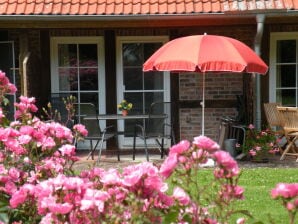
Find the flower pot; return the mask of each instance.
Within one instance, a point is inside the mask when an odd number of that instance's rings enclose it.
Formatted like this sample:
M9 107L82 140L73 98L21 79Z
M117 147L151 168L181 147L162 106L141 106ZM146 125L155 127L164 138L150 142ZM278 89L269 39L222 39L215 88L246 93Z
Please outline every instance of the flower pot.
M125 116L129 113L128 112L127 110L122 110L122 115Z

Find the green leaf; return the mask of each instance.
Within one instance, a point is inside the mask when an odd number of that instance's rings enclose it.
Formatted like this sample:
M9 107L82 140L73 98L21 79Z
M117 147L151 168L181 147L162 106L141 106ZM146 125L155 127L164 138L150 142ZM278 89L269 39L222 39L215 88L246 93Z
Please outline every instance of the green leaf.
M177 221L178 213L179 215L178 211L172 211L170 212L164 216L163 223L172 223Z
M0 213L0 221L4 223L9 223L9 221L8 214L6 213Z

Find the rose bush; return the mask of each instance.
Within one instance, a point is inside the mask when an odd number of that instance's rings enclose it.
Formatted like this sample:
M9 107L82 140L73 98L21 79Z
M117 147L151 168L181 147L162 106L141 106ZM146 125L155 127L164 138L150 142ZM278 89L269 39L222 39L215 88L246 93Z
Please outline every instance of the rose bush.
M61 124L50 121L43 121L33 114L38 111L34 103L36 99L20 96L20 102L15 104L16 110L14 122L8 122L3 112L0 121L0 223L70 223L75 224L86 223L229 223L231 215L237 213L233 208L234 202L243 198L244 189L238 185L240 170L235 160L226 152L220 150L218 144L212 140L203 136L195 137L192 143L186 141L182 141L171 147L168 156L160 167L147 162L126 167L121 171L114 169L105 170L97 167L76 174L73 169L73 165L79 158L75 156L74 137L80 138L87 134L87 130L80 124L75 125L71 130ZM213 159L216 164L211 182L204 186L200 183L199 174L202 169L200 165L206 163L208 159ZM10 86L6 91L0 92L0 99L4 99L6 93L14 93L15 87ZM0 86L8 85L4 74L0 71ZM237 223L245 223L245 219L241 213ZM297 209L296 201L290 210ZM173 187L169 189L169 182Z
M260 130L255 129L254 125L250 124L248 127L245 140L245 145L242 146L242 150L252 157L253 160L258 161L262 161L262 159L268 159L268 155L270 154L274 154L278 152L279 152L279 147L278 142L282 139L280 139L273 133L272 133L270 129Z

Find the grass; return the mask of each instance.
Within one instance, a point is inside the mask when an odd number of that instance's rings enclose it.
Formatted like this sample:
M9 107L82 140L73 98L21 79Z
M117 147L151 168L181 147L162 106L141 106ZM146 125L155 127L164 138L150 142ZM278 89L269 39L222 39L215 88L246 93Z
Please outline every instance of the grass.
M284 223L289 223L287 213L280 203L281 202L271 199L270 191L275 187L277 183L298 183L298 170L294 168L255 168L253 169L242 169L242 172L239 183L240 186L244 187L245 191L244 195L245 199L240 201L235 204L235 209L243 210L247 210L251 213L254 218L248 218L247 223L257 223L259 220L263 223L273 223L277 224ZM204 184L208 183L208 179L210 180L212 173L212 169L207 169L200 173L205 177L200 177L200 180L204 186ZM236 223L236 216L235 219L232 223ZM244 217L238 214L237 217ZM298 224L298 217L296 217L297 221Z
M286 210L282 206L279 201L272 199L270 194L271 190L275 187L277 183L293 183L298 182L298 176L297 169L293 168L287 168L283 169L279 168L258 168L254 169L243 169L242 172L243 172L240 178L239 185L245 187L245 200L239 202L237 205L239 209L248 209L256 220L260 220L264 223L270 223L270 216L275 223L287 223L288 218ZM254 223L251 219L249 223Z

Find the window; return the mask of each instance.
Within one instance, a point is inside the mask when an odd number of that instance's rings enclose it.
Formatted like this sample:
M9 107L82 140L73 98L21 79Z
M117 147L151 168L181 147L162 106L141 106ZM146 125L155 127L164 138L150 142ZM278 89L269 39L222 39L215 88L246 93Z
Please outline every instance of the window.
M270 43L271 43L270 48L270 99L271 102L279 102L286 106L291 106L298 107L298 42L298 33L287 33L272 33Z
M123 99L133 103L133 108L129 113L141 114L148 113L150 105L154 102L159 101L170 101L170 80L168 72L148 72L144 73L142 70L143 63L158 49L169 39L166 37L117 37L117 102L119 103ZM118 126L121 131L125 130L125 135L120 137L118 142L119 142L120 147L131 146L134 127L133 121L125 120L127 121L118 121Z
M51 85L52 93L57 93L63 95L73 95L77 97L78 103L93 103L101 113L105 113L105 82L104 53L104 49L102 37L56 37L51 39L51 63L52 61L51 70Z

